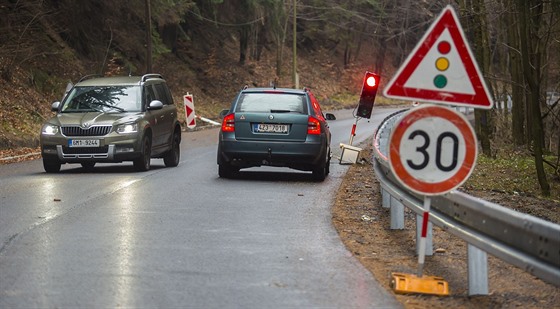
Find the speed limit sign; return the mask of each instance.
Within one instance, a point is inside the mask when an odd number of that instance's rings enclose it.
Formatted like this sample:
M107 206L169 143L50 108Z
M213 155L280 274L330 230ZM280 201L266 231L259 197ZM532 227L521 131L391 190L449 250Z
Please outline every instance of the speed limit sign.
M470 175L474 167L477 156L477 141L474 131L466 118L461 114L449 108L433 105L423 105L407 112L393 128L390 139L389 161L392 172L404 186L414 192L425 195L437 195L446 193L460 186Z

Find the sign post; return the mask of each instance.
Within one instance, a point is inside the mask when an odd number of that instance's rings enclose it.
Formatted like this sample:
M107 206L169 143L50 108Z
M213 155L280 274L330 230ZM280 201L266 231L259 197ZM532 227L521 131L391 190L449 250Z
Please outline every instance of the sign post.
M417 277L399 273L392 273L395 292L408 293L422 293L442 295L448 295L447 283L440 277L422 278L425 254L427 229L432 196L446 193L460 186L470 175L474 167L477 155L477 141L474 131L465 117L451 109L434 105L411 108L395 126L390 138L390 146L389 161L392 172L403 186L416 193L424 195L424 207L418 259L419 268ZM457 16L452 6L448 5L437 18L385 88L384 95L389 98L488 109L492 109L493 101L464 35Z
M434 105L423 105L408 112L396 123L390 137L389 154L389 161L392 172L403 186L414 192L424 195L424 204L418 260L419 265L417 276L421 279L425 260L426 238L432 196L446 193L460 186L470 175L474 167L477 156L477 142L475 134L467 119L461 114L451 109Z

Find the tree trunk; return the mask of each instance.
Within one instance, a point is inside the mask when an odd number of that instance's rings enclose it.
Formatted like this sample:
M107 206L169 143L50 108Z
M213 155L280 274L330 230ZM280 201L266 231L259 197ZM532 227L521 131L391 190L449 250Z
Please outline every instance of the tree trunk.
M249 45L250 27L246 26L242 26L239 31L239 36L240 34L239 41L240 46L239 55L239 63L240 65L244 65L246 61L247 57L247 53Z
M474 44L473 51L476 59L480 66L483 73L487 73L489 69L489 47L487 36L487 27L484 3L482 0L476 0L466 1L462 0L460 5L465 12L473 12L470 14L466 13L472 19L462 18L467 20L467 26L470 31L472 40ZM491 113L486 110L481 110L477 109L475 112L475 129L481 148L483 154L491 158L492 155L490 139L493 129Z
M510 25L507 29L507 40L509 48L510 68L510 73L512 81L511 85L512 89L512 136L514 144L518 146L524 145L527 141L525 133L526 123L525 118L525 114L524 77L521 68L521 56L519 52L519 38L518 27L511 26L517 24L519 15L516 13L514 0L508 0L506 3L509 12L506 17L506 24Z
M529 115L531 121L530 126L532 130L531 138L538 180L543 196L550 196L550 186L548 182L544 168L543 153L543 141L544 133L541 115L540 99L541 84L540 71L542 52L542 43L539 39L538 34L538 30L541 26L541 20L543 5L543 0L517 0L518 8L520 10L519 27L522 64L523 69L526 79L529 93L528 98Z
M488 38L488 31L485 5L483 0L474 0L473 7L475 22L480 27L475 27L475 48L476 57L483 73L484 74L489 74L490 70L490 50ZM486 156L490 157L492 154L490 139L494 129L494 123L491 111L485 110L479 110L475 115L478 120L478 125L479 137L482 151ZM490 93L493 94L493 90L490 83L488 83Z

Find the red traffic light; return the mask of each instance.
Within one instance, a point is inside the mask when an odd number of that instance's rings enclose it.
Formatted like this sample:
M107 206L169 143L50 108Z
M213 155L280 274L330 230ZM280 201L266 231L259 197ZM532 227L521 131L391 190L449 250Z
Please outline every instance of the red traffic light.
M379 84L380 77L377 73L367 72L365 74L357 112L357 116L364 118L371 118L371 114L374 104L377 91Z
M378 83L376 77L372 75L368 76L366 74L366 82L365 80L367 86L373 87L377 86Z

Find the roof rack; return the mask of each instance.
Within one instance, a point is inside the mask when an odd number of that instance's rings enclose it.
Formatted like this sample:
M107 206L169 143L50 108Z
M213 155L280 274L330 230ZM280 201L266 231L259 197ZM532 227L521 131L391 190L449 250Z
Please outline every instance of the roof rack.
M146 74L141 77L141 81L144 82L149 79L152 78L156 78L163 79L162 75L161 74L157 74L151 73L150 74Z
M241 89L245 90L249 88L249 86L246 84L247 85L243 85L245 86Z
M78 82L78 83L88 79L99 77L103 77L103 75L101 74L89 74L91 75L86 75L81 78Z
M304 87L303 90L305 92L309 92L310 90L308 87Z

